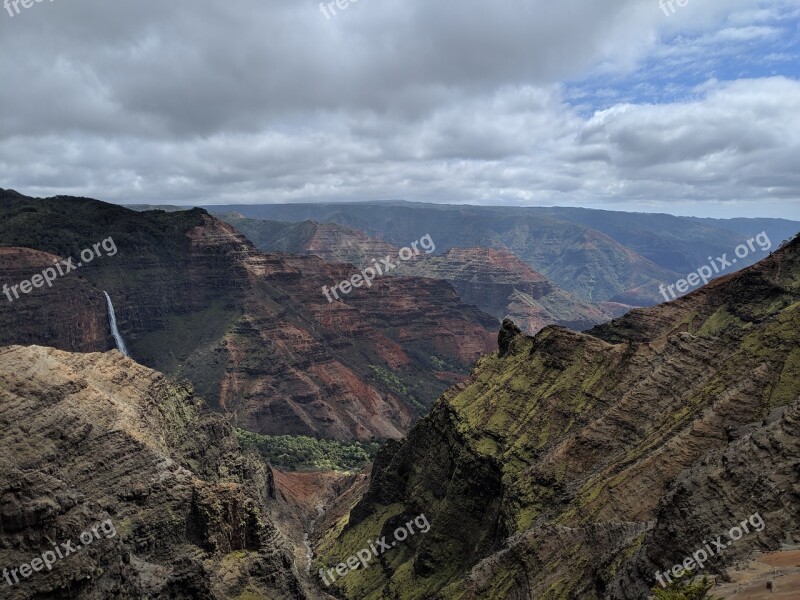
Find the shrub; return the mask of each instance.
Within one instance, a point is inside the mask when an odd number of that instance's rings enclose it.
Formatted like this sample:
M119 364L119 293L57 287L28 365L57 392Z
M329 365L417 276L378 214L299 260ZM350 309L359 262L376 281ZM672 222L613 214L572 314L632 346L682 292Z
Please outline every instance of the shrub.
M665 588L657 587L652 590L656 600L715 600L715 598L709 594L710 590L714 587L714 583L710 581L706 576L701 580L691 582L687 582L680 580L674 582Z
M243 447L252 447L258 450L270 464L287 470L296 471L334 470L339 471L359 471L372 461L380 446L380 442L342 442L334 440L320 440L306 436L269 436L238 429L235 433Z

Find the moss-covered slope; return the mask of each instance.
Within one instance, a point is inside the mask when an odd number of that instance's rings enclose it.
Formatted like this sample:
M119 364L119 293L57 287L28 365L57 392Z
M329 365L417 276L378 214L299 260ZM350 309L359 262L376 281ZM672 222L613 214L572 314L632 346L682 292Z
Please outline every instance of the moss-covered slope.
M800 540L800 515L788 511L777 495L800 492L792 467L800 458L796 444L789 444L792 419L800 393L800 238L760 263L668 305L644 309L583 335L551 326L532 339L518 334L508 322L501 333L501 352L479 361L469 382L448 391L402 443L386 448L376 461L371 488L343 524L320 541L318 565L335 565L370 539L391 534L395 526L422 512L430 518L431 530L386 553L378 565L352 571L335 584L344 598L452 599L643 598L655 583L650 566L668 568L696 548L695 531L725 530L759 509L772 516L764 532L738 543L735 555ZM731 454L726 464L743 456L758 478L774 471L782 474L744 494L734 494L735 484L710 466L721 451ZM686 512L668 508L688 473L697 472L693 481L714 480L713 492L696 483L693 488L707 508L694 510L695 521L680 522ZM742 444L757 434L773 440L769 464L759 464ZM788 424L775 425L776 418L790 419ZM724 560L706 568L722 569ZM771 434L760 432L769 426L777 429Z

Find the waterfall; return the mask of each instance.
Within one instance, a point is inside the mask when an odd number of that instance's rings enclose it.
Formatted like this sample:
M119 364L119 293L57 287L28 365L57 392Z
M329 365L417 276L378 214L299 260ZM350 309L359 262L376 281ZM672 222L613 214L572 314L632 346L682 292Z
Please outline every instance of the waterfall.
M128 352L121 334L118 329L114 308L110 296L105 290L104 293L107 301L108 315L111 331L115 341L117 349L125 356L129 356Z

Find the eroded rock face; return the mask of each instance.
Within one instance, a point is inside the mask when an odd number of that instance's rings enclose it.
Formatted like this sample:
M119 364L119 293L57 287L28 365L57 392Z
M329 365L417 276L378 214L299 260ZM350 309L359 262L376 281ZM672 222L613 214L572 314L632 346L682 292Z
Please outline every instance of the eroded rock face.
M451 283L464 301L475 305L499 318L511 318L525 333L534 334L548 325L558 325L577 330L586 329L609 320L610 316L601 309L583 301L555 285L508 250L488 248L453 248L440 255L421 255L418 260L406 264L405 270L416 275L441 279Z
M800 543L800 476L797 471L800 454L800 399L789 406L774 411L773 416L753 426L751 431L729 445L723 452L712 455L681 474L669 488L657 512L655 527L645 538L637 553L613 579L609 592L625 597L634 597L648 592L645 584L657 572L663 572L699 550L705 550L708 542L714 552L717 548L711 540L718 540L727 545L721 558L709 556L707 570L723 574L726 567L746 559L756 549L796 548ZM733 541L727 534L733 527L739 527L743 539Z
M332 285L354 274L353 266L342 264L331 265L315 257L253 254L245 263L254 287L264 286L273 291L276 302L266 302L257 295L249 298L235 332L226 338L226 347L232 358L223 380L221 398L228 412L235 412L246 426L267 433L318 433L337 438L401 437L418 413L414 403L427 404L432 390L440 390L459 380L459 374L490 348L494 319L464 305L447 283L430 280L386 277L376 280L370 288L355 289L342 301L328 302L320 290L322 281ZM450 367L427 368L433 357L442 357ZM254 348L249 331L255 332L262 348ZM295 298L302 298L306 306L299 305ZM444 376L433 380L433 372Z
M0 563L9 570L30 562L57 543L71 542L80 549L56 562L50 571L35 572L12 587L1 581L3 598L131 598L238 598L249 592L253 598L305 598L282 537L270 518L271 474L263 464L243 456L230 427L220 416L210 413L188 386L176 385L159 374L122 357L118 352L71 354L47 347L0 347ZM102 523L107 524L89 545L82 545L79 535Z
M475 359L493 349L496 319L462 302L448 283L418 278L379 278L370 289L360 288L329 304L321 288L333 286L357 273L353 266L327 263L316 257L262 254L234 228L198 209L173 213L154 211L141 213L83 198L33 199L15 195L0 206L0 243L34 245L38 250L73 256L92 243L112 236L119 251L114 256L96 260L79 270L93 301L106 289L114 301L119 326L134 359L177 380L188 379L203 397L238 426L269 434L299 434L342 439L398 438L444 389L464 378ZM87 326L82 344L40 325L5 330L5 343L40 343L72 350L97 351L112 348L106 324L100 337ZM41 299L49 311L60 312L82 301L82 294L67 295L67 286L62 296L49 290ZM8 314L9 308L0 303L0 320L16 323L20 317Z
M713 534L722 533L759 511L767 528L734 544L718 561L707 564L704 573L717 573L754 550L774 550L800 543L798 413L800 403L800 237L764 261L668 305L640 310L586 335L551 326L532 338L518 334L508 322L501 333L502 353L480 359L468 383L450 389L402 443L386 447L375 462L371 486L338 539L321 544L320 564L335 560L345 547L356 547L371 536L390 535L396 525L424 511L430 518L431 532L413 539L382 563L381 577L352 572L340 592L350 598L377 592L400 598L518 599L561 598L641 599L656 583L655 574L681 562Z
M392 274L445 280L453 286L461 299L500 319L511 318L525 333L534 334L547 325L556 324L576 330L584 330L624 313L632 307L622 304L605 303L595 306L560 288L509 251L499 248L451 248L443 254L428 254L418 246L418 253L410 262L399 262ZM387 256L396 257L400 248L345 225L308 221L289 223L244 218L235 212L220 216L244 233L259 249L269 252L277 251L302 255L314 255L330 262L348 262L358 267L369 266L372 260Z
M12 288L60 262L64 258L55 255L26 248L0 247L0 286L6 284L8 294L0 292L0 346L12 344L44 344L70 351L81 352L108 350L114 347L109 328L105 300L101 292L77 273L55 279L51 286L39 281L41 287L32 287L29 294Z

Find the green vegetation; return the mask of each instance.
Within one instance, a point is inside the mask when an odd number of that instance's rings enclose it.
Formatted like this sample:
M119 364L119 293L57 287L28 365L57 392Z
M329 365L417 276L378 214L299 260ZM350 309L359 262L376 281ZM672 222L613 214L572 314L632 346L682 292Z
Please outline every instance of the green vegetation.
M235 429L236 435L243 447L254 447L274 466L293 471L333 470L340 471L359 471L372 461L380 446L380 442L342 442L334 440L320 440L305 436L267 436L239 429Z
M356 528L347 528L349 517L346 515L333 525L315 549L316 554L312 572L316 572L320 568L331 568L357 553L360 549L368 547L359 532L363 530L373 532L376 537L384 528L386 522L402 513L403 506L398 503L382 508L380 512L372 514ZM359 568L349 572L347 576L337 580L331 591L336 591L340 597L374 600L374 591L382 586L385 577L381 568ZM409 557L403 555L402 546L382 555L382 560L391 561Z
M205 211L198 209L171 214L160 212L138 213L122 207L83 198L65 198L33 199L8 195L3 198L3 205L0 209L0 246L28 247L66 257L77 257L82 250L108 237L112 237L121 256L137 256L163 260L168 264L187 250L190 244L185 235L187 231L202 224ZM112 270L119 259L85 266L92 269L101 266Z
M656 600L715 600L715 597L709 595L709 591L714 587L714 583L710 581L706 576L701 580L691 582L687 582L680 580L674 582L666 588L657 587L652 590Z
M442 371L448 369L448 365L442 359L435 355L430 356L430 360L433 365L437 370Z
M377 379L386 387L421 410L425 408L409 391L405 383L395 374L380 366L370 364L370 368Z
M370 365L370 368L378 379L394 392L404 397L407 397L409 393L405 384L394 374L382 367L374 365Z

